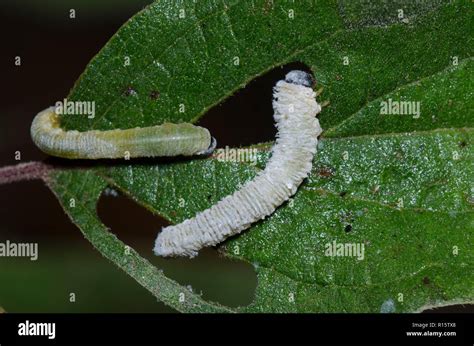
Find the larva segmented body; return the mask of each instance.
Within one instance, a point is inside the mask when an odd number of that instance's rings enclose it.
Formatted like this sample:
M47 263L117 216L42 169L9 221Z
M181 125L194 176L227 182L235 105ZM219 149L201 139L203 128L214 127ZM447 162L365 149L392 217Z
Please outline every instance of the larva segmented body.
M109 158L171 156L185 155L186 156L206 154L212 152L215 146L215 140L205 128L186 123L177 124L167 123L160 125L148 127L127 129L120 129L104 131L94 130L82 132L76 131L65 131L59 127L59 117L55 112L55 108L51 107L39 113L34 119L31 126L31 135L34 142L41 150L50 155L71 159L98 159Z
M311 170L313 157L316 152L317 138L322 131L318 120L315 116L321 111L321 107L315 100L316 95L311 87L311 75L301 71L292 71L286 75L285 81L279 81L274 88L274 117L278 131L276 143L272 149L272 155L264 170L257 175L254 179L246 183L241 189L226 197L210 208L177 225L165 227L156 239L154 250L155 254L161 256L185 256L194 257L201 248L218 244L228 237L239 233L247 228L253 223L273 213L277 207L287 200L295 193L298 187Z

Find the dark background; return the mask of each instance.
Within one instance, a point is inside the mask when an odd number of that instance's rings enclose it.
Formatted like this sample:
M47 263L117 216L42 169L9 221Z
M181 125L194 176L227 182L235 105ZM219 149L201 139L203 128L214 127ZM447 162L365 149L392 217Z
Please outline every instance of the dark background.
M1 61L0 148L0 167L15 164L15 151L21 151L22 162L41 160L47 158L32 143L29 133L31 121L37 113L65 97L90 60L126 20L127 20L152 0L2 0L0 4ZM102 257L82 236L79 230L70 222L53 195L41 181L33 181L0 186L0 241L39 242L39 259L35 262L22 258L2 258L0 262L0 306L11 312L172 312L119 269ZM252 301L256 283L255 271L250 264L227 260L218 256L215 250L206 250L195 260L163 260L152 255L151 248L157 232L166 223L124 197L101 197L98 209L101 219L122 240L182 284L191 286L205 298L231 306L247 305ZM271 101L271 88L289 69L306 68L298 63L273 70L255 81L222 104L211 110L200 122L219 140L219 147L244 145L272 140L276 132L273 125ZM470 307L454 306L436 310L468 312ZM18 67L14 65L14 56L22 56L22 65ZM69 303L69 293L76 293L76 303ZM76 9L76 19L69 19L70 8ZM224 121L238 117L240 121L229 124Z

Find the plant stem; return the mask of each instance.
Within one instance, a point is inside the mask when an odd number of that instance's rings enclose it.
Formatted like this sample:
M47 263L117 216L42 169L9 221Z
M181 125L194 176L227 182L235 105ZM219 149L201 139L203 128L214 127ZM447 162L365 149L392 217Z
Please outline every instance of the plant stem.
M0 185L21 181L29 180L40 179L44 180L48 172L52 170L52 167L48 165L41 162L29 162L16 165L4 167L0 168Z

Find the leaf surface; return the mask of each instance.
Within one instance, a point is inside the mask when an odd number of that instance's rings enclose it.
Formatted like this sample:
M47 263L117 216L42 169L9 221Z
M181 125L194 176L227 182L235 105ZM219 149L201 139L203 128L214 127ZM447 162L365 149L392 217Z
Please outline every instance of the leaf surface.
M474 222L473 218L472 81L472 4L467 2L380 2L373 11L373 2L331 1L214 1L192 2L158 1L126 23L89 65L69 95L69 100L95 100L96 118L62 116L62 126L67 129L106 129L153 125L165 122L193 122L256 77L277 66L296 61L307 64L324 90L321 99L331 101L319 116L324 132L311 174L291 202L280 207L276 213L225 244L221 249L229 256L253 263L259 277L255 301L238 311L385 312L416 311L426 306L473 301L474 287L472 251ZM94 212L100 191L108 184L115 186L143 206L173 222L179 222L212 205L250 179L265 165L271 144L258 145L258 164L221 162L215 158L173 162L154 160L99 165L82 171L66 170L52 174L50 185L71 218L99 250L164 302L182 311L231 311L193 295L185 305L175 302L182 288L158 272L134 252L132 261L122 253L124 245L106 230ZM381 103L390 100L420 102L420 114L380 115ZM326 256L327 246L333 242L364 245L364 256ZM82 208L68 208L68 198L79 198ZM155 285L165 285L159 291Z

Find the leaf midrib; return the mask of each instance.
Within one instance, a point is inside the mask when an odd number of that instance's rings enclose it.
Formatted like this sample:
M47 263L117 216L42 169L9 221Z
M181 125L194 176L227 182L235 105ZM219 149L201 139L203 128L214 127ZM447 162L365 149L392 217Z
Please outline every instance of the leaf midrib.
M117 183L113 177L99 171L95 171L95 174L103 179L123 193L128 197L138 204L142 206L153 214L163 218L169 222L173 222L173 217L169 214L155 208L141 199L136 197L134 193L130 190ZM369 138L378 137L400 137L415 134L429 134L449 132L472 131L474 130L473 128L466 128L450 129L436 129L425 131L403 133L381 134L375 136L365 135L351 137L329 138L323 139L329 141L345 141L354 138L361 138L365 137ZM447 214L451 213L450 211L432 210L421 208L398 208L382 202L353 196L352 194L343 198L355 201L359 201L374 204L382 207L400 211L403 210L419 212L427 212L432 213ZM304 185L300 186L302 190L315 193L315 190L336 196L337 192L321 188L315 188ZM256 174L262 170L257 167L252 166L247 162L238 162L237 164L255 169ZM243 148L251 148L265 146L272 142L265 142ZM455 211L459 214L472 213L473 211ZM267 148L260 151L270 152L272 148ZM204 160L218 160L212 157Z

